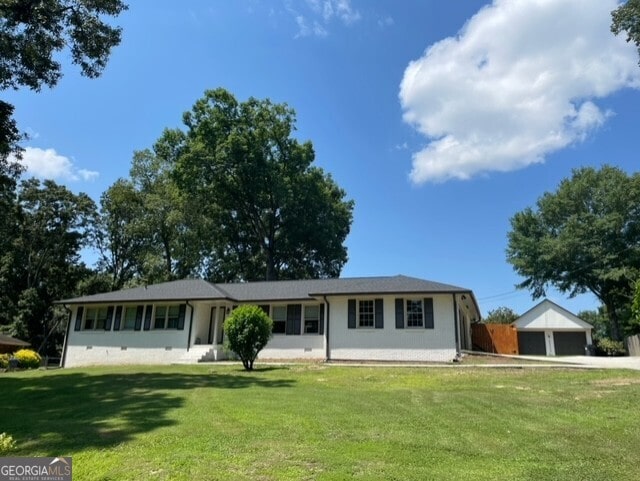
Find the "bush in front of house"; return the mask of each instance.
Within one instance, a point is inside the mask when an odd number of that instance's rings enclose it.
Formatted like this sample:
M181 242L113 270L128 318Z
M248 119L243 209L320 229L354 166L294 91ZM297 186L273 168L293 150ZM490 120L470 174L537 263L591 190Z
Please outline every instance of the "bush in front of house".
M253 369L253 364L258 354L264 347L271 337L273 322L265 312L260 307L253 305L244 305L235 309L225 321L224 325L225 335L225 345L227 349L235 353L241 360L245 369L249 371Z
M10 354L0 354L0 369L7 369L9 365Z
M615 341L611 339L607 338L595 339L596 352L598 355L605 356L622 356L626 355L626 350L625 350L623 342L619 341Z
M32 350L28 349L20 349L12 355L18 360L19 367L27 369L36 369L40 366L41 358L39 354Z
M4 433L0 433L0 455L7 453L15 449L16 445L15 441L13 437L3 432Z

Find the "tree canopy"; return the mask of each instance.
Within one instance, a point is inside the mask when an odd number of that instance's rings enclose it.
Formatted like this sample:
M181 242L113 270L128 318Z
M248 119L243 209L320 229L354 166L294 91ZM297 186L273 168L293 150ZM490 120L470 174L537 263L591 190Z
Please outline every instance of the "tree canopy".
M586 292L594 294L606 307L610 323L611 336L618 341L621 337L627 321L635 282L640 273L640 174L628 175L619 168L604 166L599 170L584 168L574 170L572 177L561 182L556 192L544 194L537 202L535 209L527 208L512 217L508 239L507 258L518 274L526 279L517 287L530 289L534 298L544 297L546 288L552 286L571 296Z
M61 343L62 326L60 322L65 315L53 306L53 302L63 298L74 292L79 282L91 272L80 260L80 250L89 244L91 228L95 215L95 203L85 194L76 194L50 180L42 182L34 178L22 182L17 190L11 241L0 256L0 325L11 334L27 340L41 352L54 354Z
M128 8L121 0L49 0L43 1L23 0L0 1L0 90L15 89L25 87L39 92L43 86L54 87L62 76L62 66L55 55L68 48L73 63L79 66L82 74L90 78L98 77L105 67L113 47L121 42L121 29L108 23L104 17L115 17ZM7 160L9 154L19 155L21 150L18 144L20 138L13 116L13 106L0 100L0 165ZM0 176L4 175L0 168Z
M312 165L315 155L311 142L301 143L291 135L295 129L295 112L285 104L251 98L245 102L238 102L226 89L209 90L184 117L186 133L173 132L173 152L177 152L174 176L180 189L189 198L195 200L206 219L209 243L205 269L209 278L221 281L244 280L267 280L297 278L337 277L347 259L347 252L343 244L349 232L352 219L353 201L345 200L346 194L321 168Z
M492 310L488 312L487 317L483 319L483 323L488 323L509 324L513 323L519 316L518 314L508 307L503 306Z
M23 86L39 91L44 84L52 88L62 76L61 63L53 56L67 47L70 51L72 62L80 66L82 74L91 78L99 76L106 65L112 48L121 42L121 29L104 21L103 16L117 16L128 7L120 0L50 0L44 1L22 0L13 0L0 3L0 89L16 88Z
M640 0L627 0L612 12L612 20L611 31L616 35L618 35L624 31L627 35L627 42L633 42L638 49L639 54L640 52Z
M292 136L295 129L295 112L285 104L251 98L245 102L238 102L226 89L209 90L184 116L186 130L166 129L152 148L135 152L129 180L120 179L103 194L97 240L101 252L99 268L111 277L114 289L135 281L156 282L193 276L201 276L214 281L243 281L337 277L348 257L344 243L352 221L353 201L345 199L346 193L321 169L313 165L315 157L311 142L301 143Z

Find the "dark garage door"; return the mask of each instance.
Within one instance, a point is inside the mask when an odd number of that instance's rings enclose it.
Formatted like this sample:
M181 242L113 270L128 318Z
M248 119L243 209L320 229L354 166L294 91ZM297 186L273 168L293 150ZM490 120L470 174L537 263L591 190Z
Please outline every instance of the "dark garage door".
M555 351L556 355L585 355L586 336L586 332L565 332L555 331L553 334Z
M546 355L545 336L544 332L533 332L519 331L518 333L519 353L525 355Z

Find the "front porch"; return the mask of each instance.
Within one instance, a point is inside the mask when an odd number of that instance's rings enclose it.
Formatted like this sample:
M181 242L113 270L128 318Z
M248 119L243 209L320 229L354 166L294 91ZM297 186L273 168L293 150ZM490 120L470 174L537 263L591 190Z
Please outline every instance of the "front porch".
M204 302L190 303L192 311L192 318L190 324L189 340L187 352L184 358L184 362L206 362L223 360L227 358L223 348L224 336L223 324L232 307L231 303L227 302L215 301L217 302Z

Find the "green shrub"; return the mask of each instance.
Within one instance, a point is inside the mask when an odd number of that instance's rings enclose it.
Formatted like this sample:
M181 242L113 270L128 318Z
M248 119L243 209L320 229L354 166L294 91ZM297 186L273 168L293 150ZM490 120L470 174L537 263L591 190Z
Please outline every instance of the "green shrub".
M15 449L16 445L15 440L9 435L5 433L0 433L0 455L1 455Z
M626 355L626 350L625 350L623 342L617 341L607 338L602 338L595 341L596 348L599 355L608 356L622 356Z
M4 369L8 368L9 364L10 355L8 354L0 354L0 369Z
M18 361L19 366L26 369L36 369L40 366L41 358L38 353L32 350L28 349L22 349L13 354Z
M265 312L260 307L253 305L243 305L234 310L231 314L225 321L225 344L227 349L235 353L241 360L245 369L248 370L253 370L253 364L258 354L264 347L271 337L273 322Z

